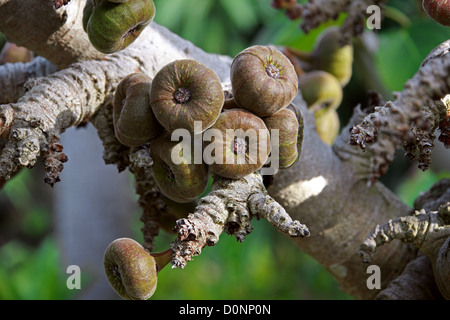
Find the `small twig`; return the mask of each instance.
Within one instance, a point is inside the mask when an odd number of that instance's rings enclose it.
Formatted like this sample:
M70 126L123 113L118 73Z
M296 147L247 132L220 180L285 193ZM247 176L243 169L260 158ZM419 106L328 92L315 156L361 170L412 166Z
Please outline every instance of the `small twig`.
M239 180L215 177L211 192L199 201L194 213L190 214L187 218L178 220L175 230L178 236L171 246L173 251L172 262L173 267L185 268L187 262L199 255L205 246L213 246L218 242L220 234L224 231L236 237L238 241L243 241L248 234L253 230L251 223L252 218L265 218L280 231L288 234L293 237L304 236L309 236L309 232L306 226L295 220L292 220L285 210L274 200L268 195L263 183L262 176L258 173L253 173Z

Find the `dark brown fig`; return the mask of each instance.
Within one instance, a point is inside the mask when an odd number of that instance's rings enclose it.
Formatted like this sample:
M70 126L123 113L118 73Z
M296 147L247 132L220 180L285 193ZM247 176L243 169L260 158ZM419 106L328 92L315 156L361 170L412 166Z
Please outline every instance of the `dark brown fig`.
M230 109L223 111L215 124L204 133L204 140L212 142L206 142L204 150L205 161L210 167L211 172L226 178L239 179L261 168L267 160L270 152L270 134L263 120L250 112L242 109Z
M187 129L190 133L199 134L211 126L217 119L222 109L224 101L224 95L220 80L216 73L206 66L192 59L183 59L171 62L162 68L156 75L152 84L151 95L151 105L155 115L159 121L168 132L172 132L177 129ZM195 127L195 122L198 122L199 128Z
M106 249L104 255L104 267L105 273L110 284L117 294L123 298L129 300L147 300L154 294L157 284L157 265L155 259L139 243L132 239L126 238L121 238L113 241Z
M194 155L194 149L191 144L184 141L171 141L171 135L166 132L151 142L150 154L154 162L152 167L152 171L155 181L164 195L174 201L181 203L186 203L191 201L203 193L208 184L208 166L202 162L196 163Z
M135 41L141 33L153 20L155 13L155 7L152 0L131 0L121 3L116 3L106 0L101 0L98 4L94 4L92 11L86 26L86 31L92 45L99 51L103 53L113 53L121 50L125 48ZM84 14L89 14L89 8L85 6Z
M290 60L279 51L273 47L256 45L248 48L239 53L234 59L231 66L231 81L234 99L240 107L251 112L260 117L268 116L288 106L297 94L298 88L298 80L296 72Z
M119 84L116 90L113 103L113 119L115 134L118 140L123 144L129 147L134 147L142 145L157 137L163 130L162 126L157 121L150 106L150 91L152 79L144 73L134 73L125 77Z
M278 160L278 168L287 168L294 164L299 156L298 147L298 139L299 123L296 114L288 108L285 108L272 115L263 118L263 120L270 132L271 138L271 149L273 153L274 148L278 148L278 159L271 159L272 162ZM275 129L278 136L278 140L274 138Z
M350 81L352 75L353 61L353 47L351 44L341 45L340 40L340 36L341 32L339 27L329 27L319 36L312 54L314 63L314 68L318 70L322 70L334 75L341 85L344 86Z

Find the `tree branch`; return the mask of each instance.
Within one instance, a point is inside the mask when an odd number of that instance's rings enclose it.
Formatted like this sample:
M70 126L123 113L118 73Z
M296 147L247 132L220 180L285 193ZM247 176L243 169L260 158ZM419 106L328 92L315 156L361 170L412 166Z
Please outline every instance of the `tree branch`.
M56 67L44 58L40 57L36 57L32 61L25 63L7 63L0 66L0 79L3 79L0 83L0 104L16 102L19 98L25 94L27 86L26 82L30 79L48 76L49 75L57 71Z
M215 176L211 192L200 200L195 211L186 218L177 221L176 231L178 236L171 246L174 253L172 257L173 267L184 268L187 262L195 256L199 255L205 246L213 246L218 242L220 234L225 231L229 234L235 236L241 243L253 229L251 222L252 218L265 218L280 231L285 233L292 237L309 237L309 229L297 220L293 221L282 207L268 195L263 183L262 176L258 173L253 173L239 180L228 179Z
M435 48L424 61L417 74L407 82L403 91L396 94L395 101L386 103L384 106L376 107L374 112L367 116L362 122L351 129L350 144L359 146L363 150L369 150L373 154L372 159L370 184L374 182L387 172L389 165L393 160L398 148L403 147L411 159L418 157L419 161L419 168L426 170L431 161L430 157L433 146L434 132L447 117L450 107L445 105L442 100L450 91L450 86L446 80L450 69L450 54L449 56L450 40Z

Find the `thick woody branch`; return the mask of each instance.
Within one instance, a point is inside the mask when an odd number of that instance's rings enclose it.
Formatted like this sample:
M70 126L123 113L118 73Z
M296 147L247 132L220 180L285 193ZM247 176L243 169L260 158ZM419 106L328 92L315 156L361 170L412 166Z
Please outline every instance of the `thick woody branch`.
M412 79L407 82L403 91L396 94L394 102L388 102L383 106L376 107L374 112L367 116L362 122L351 129L350 144L359 146L362 150L368 150L373 154L372 158L371 183L379 179L387 170L395 155L398 148L403 147L410 158L419 158L419 168L426 170L430 161L430 157L433 146L434 132L441 125L443 133L448 128L450 108L443 100L450 91L450 87L447 80L450 69L450 57L448 53L450 46L450 42L448 41L442 44L431 53L423 63L418 72Z
M409 263L408 263L401 275L392 281L387 288L381 291L376 298L378 300L431 300L442 299L442 298L433 276L432 264L426 255L421 255Z
M72 0L66 5L59 8L54 8L54 0L40 0L38 5L34 0L0 0L0 31L6 36L9 41L21 46L28 48L40 56L44 57L60 68L63 68L77 61L97 59L105 55L93 48L82 26L82 15L86 0ZM63 0L61 2L67 2Z
M166 29L153 24L142 33L139 41L119 53L110 55L99 61L87 61L74 64L47 77L30 79L26 84L28 92L15 103L0 105L0 135L9 139L0 157L0 179L8 179L13 172L24 166L33 166L42 150L46 150L49 136L59 135L67 128L71 126L78 126L90 120L101 107L109 105L116 86L127 75L134 72L143 72L153 76L166 64L176 59L191 57L211 67L226 83L229 77L229 66L231 62L231 58L208 54L197 48L191 43L171 33ZM102 121L108 119L100 117L96 124L106 129L109 126L102 126ZM106 138L112 136L110 131L101 133ZM112 137L111 145L118 144ZM59 178L55 177L54 182Z
M219 177L215 177L211 192L199 201L194 213L190 214L186 219L181 219L177 221L176 231L178 236L171 246L174 253L172 257L173 267L184 268L187 262L195 256L199 255L205 246L213 246L218 242L220 234L224 231L236 237L238 241L243 241L252 230L251 222L252 218L265 218L280 231L294 237L302 237L309 236L309 229L298 221L293 221L280 204L268 196L262 180L262 176L258 173L253 173L239 180L234 180Z
M25 63L7 63L0 66L0 84L0 104L16 102L19 98L25 94L26 90L25 83L31 78L45 77L57 71L55 66L47 60L41 57L35 57L32 61Z
M361 245L359 253L364 262L370 262L371 257L379 247L396 239L406 242L411 242L421 250L430 260L433 266L435 280L440 291L445 298L450 299L450 286L448 281L450 274L450 261L448 257L450 253L450 179L444 179L439 182L427 193L421 196L419 201L415 204L416 206L427 200L434 205L437 205L436 201L441 201L436 211L431 211L427 212L423 209L417 211L412 215L392 220L385 224L377 226ZM438 195L439 190L443 192ZM427 207L431 207L429 203Z

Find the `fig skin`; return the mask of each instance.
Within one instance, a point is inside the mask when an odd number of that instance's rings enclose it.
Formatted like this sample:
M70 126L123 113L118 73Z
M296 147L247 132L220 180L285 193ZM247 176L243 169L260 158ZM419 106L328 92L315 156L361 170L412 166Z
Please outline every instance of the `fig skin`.
M423 0L422 4L423 8L428 15L434 20L440 24L446 26L450 26L450 4L448 1L438 0Z
M191 148L191 154L181 153L181 148L186 142L171 141L171 135L166 132L151 142L150 149L150 154L154 162L152 167L152 171L155 181L163 194L170 199L179 203L186 203L190 202L202 194L208 184L208 166L203 163L198 164L194 163L194 156L193 152L194 148ZM172 152L175 152L183 158L181 164L175 164L172 159Z
M177 129L186 129L191 133L198 134L203 132L215 123L222 109L224 102L224 95L220 80L216 73L211 69L204 65L192 59L183 59L174 61L166 65L156 74L152 83L151 94L151 106L156 117L165 129L170 133ZM194 130L194 121L202 122L200 130Z
M331 109L317 117L315 119L316 130L319 136L323 141L329 145L333 145L333 144L339 133L340 129L340 121L339 116L336 110Z
M295 69L290 60L279 51L273 47L256 45L248 48L239 53L234 59L232 63L230 72L233 95L236 102L241 108L249 111L260 117L268 116L288 106L296 96L298 91L298 78Z
M343 90L338 80L334 76L327 72L318 70L316 70L305 74L299 78L299 89L301 90L302 96L308 106L308 110L312 112L317 116L325 112L330 109L337 109L341 103L343 98Z
M132 0L122 3L114 3L106 0L102 0L99 4L93 7L92 12L87 22L86 29L91 44L99 51L103 53L113 53L122 50L127 47L138 38L141 33L153 20L155 13L155 6L152 0ZM89 8L86 7L85 14L89 14Z
M213 135L212 142L205 142L204 154L214 151L214 157L220 160L209 163L210 167L210 172L226 178L235 179L239 179L261 168L267 160L271 150L270 141L270 134L263 120L255 115L243 109L231 109L223 111L216 123L208 130L215 130L213 132L220 133L220 135ZM253 129L256 134L256 154L252 154L252 146L248 145L251 140L246 141L245 134L249 129ZM241 128L241 132L235 131Z
M113 121L116 138L123 144L129 147L134 147L143 145L155 138L164 130L156 119L150 106L150 91L152 79L144 73L134 73L125 77L119 84L116 90L113 103Z
M352 76L353 60L354 50L352 44L341 45L340 40L340 31L339 27L329 27L320 35L316 42L312 55L312 59L314 62L314 69L325 71L335 76L343 88L349 82Z
M157 284L157 265L154 258L139 243L132 239L126 238L119 238L110 243L106 249L104 255L104 267L107 278L111 286L118 295L127 300L147 300L154 294Z
M271 134L271 140L272 146L276 143L279 143L279 162L278 164L279 168L287 168L293 165L296 161L299 155L298 148L298 139L299 123L296 114L288 108L286 108L270 116L263 118L263 120ZM272 133L274 129L279 129L279 141L277 142L273 139Z

